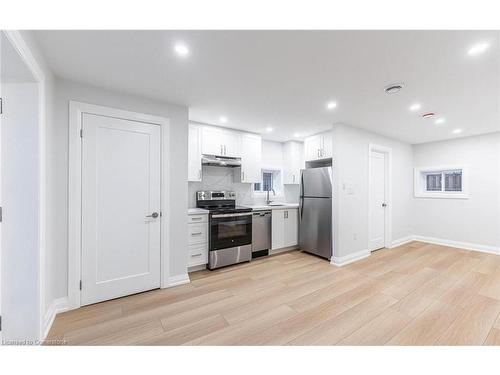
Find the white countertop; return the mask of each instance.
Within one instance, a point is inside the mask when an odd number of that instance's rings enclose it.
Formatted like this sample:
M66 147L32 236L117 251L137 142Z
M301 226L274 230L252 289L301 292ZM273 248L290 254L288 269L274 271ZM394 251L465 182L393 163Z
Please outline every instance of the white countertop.
M188 208L188 215L199 214L208 214L209 212L209 211L204 209L198 208Z
M244 204L243 206L251 208L255 211L270 210L283 209L287 209L298 208L298 203L280 203L280 205L278 206L258 205L248 205Z

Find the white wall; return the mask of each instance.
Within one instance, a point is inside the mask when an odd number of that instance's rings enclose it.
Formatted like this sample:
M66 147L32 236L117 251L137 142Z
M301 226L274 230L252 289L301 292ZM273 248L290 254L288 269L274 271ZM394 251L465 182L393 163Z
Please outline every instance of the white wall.
M392 148L392 241L413 235L413 202L412 198L413 180L413 161L411 145L353 127L342 125L334 125L332 132L333 145L334 203L333 219L337 224L334 231L334 257L343 257L361 251L368 251L368 148L370 143Z
M272 141L266 140L262 140L262 169L279 169L283 168L283 144L279 142Z
M48 230L51 241L50 261L48 271L52 276L49 299L53 300L57 298L67 296L68 249L68 231L67 226L68 210L68 109L70 100L111 107L165 117L170 120L170 143L168 147L171 168L170 197L170 206L173 214L171 222L169 243L170 247L170 276L185 274L187 265L187 222L183 220L175 220L176 215L185 215L187 204L187 160L188 112L187 107L179 106L157 101L110 91L60 79L56 79L55 92L55 119L54 126L50 133L50 161L48 167L48 179L50 183L50 219L48 223Z
M428 167L444 165L468 165L469 199L414 198L415 216L415 234L421 236L467 243L500 249L500 133L491 134L446 141L414 145L414 167Z
M2 117L2 195L4 220L2 224L2 288L3 340L35 340L39 338L40 325L39 270L40 255L39 246L39 159L38 116L39 112L38 101L38 87L36 83L11 83L2 85L2 95L4 102L4 113Z
M46 298L45 287L47 280L45 250L46 244L45 219L46 215L45 206L46 189L45 180L45 167L43 155L46 146L45 131L40 130L42 125L38 120L42 119L46 126L50 126L52 119L53 77L30 31L10 31L11 35L18 40L26 59L37 65L39 77L44 81L44 91L42 92L45 102L39 103L37 98L33 98L34 93L32 88L23 89L24 93L18 92L17 100L11 101L12 105L18 100L15 108L24 112L16 115L18 120L23 121L23 126L18 125L11 134L5 133L2 142L10 142L3 152L14 152L8 158L2 160L5 166L17 167L17 173L24 181L19 180L15 187L19 194L26 194L15 214L22 216L20 228L25 231L25 238L17 243L15 248L10 247L10 250L17 251L21 257L25 257L20 269L8 264L9 272L16 272L17 281L10 285L2 284L2 289L7 288L14 291L18 302L22 304L22 308L15 310L15 321L9 322L7 308L4 308L4 338L7 338L9 330L20 329L16 335L20 337L19 332L24 332L25 338L31 340L40 338L42 334L45 312L49 303ZM36 119L36 125L26 117L35 115L27 110L30 100L36 100L37 110L42 116ZM33 241L35 220L37 225L36 242ZM5 233L9 233L7 219L3 224ZM14 203L11 199L9 203L5 203L5 209ZM15 217L9 217L9 222L14 223ZM23 155L14 153L20 149ZM7 249L3 248L3 255L6 255ZM10 138L17 135L20 139ZM18 86L16 90L20 90L22 86ZM28 213L28 205L32 206ZM12 160L8 164L5 160ZM19 251L24 246L24 251Z

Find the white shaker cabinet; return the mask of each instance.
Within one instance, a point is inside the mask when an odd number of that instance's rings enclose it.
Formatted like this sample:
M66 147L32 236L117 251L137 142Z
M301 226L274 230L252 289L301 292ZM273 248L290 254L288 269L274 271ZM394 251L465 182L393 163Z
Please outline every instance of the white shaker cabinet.
M201 146L201 129L199 126L190 124L188 132L188 181L202 181Z
M241 157L240 149L241 143L241 138L240 134L234 131L213 127L206 126L202 128L202 154L221 156L234 157Z
M301 142L289 141L284 144L283 149L283 184L287 185L294 184L300 184L300 170L304 168L304 146Z
M262 141L261 136L250 134L241 134L241 167L234 168L234 182L243 183L257 183L261 181L262 148Z
M295 246L298 244L298 208L293 208L291 209L273 209L272 214L272 250L288 247Z
M188 214L188 267L200 266L208 263L208 229L209 231L208 222L208 214Z
M331 131L326 132L314 135L305 139L304 143L305 151L305 160L308 161L318 160L330 158L332 157L332 140Z

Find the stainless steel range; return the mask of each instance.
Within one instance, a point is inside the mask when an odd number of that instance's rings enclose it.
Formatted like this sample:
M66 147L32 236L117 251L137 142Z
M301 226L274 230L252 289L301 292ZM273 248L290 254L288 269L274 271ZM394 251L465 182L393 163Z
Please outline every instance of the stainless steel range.
M235 201L236 196L235 192L229 191L197 191L197 207L209 210L209 263L208 268L213 269L242 262L250 261L252 257L252 209L247 207L236 206Z

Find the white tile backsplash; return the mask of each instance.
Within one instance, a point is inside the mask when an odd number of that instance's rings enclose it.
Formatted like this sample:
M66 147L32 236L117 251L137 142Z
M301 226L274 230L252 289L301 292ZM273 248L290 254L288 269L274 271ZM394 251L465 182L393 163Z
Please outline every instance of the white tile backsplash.
M236 201L237 205L255 205L264 204L266 199L265 194L254 194L253 184L243 183L233 183L233 169L224 167L203 166L202 171L202 182L188 182L188 201L189 207L196 207L196 192L200 190L230 190L236 192ZM285 185L283 191L283 195L272 196L272 200L276 202L280 202L297 203L299 196L299 185Z

